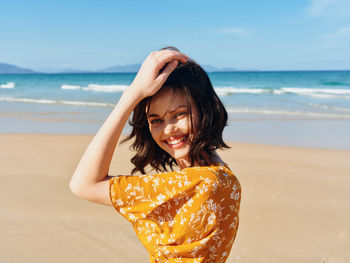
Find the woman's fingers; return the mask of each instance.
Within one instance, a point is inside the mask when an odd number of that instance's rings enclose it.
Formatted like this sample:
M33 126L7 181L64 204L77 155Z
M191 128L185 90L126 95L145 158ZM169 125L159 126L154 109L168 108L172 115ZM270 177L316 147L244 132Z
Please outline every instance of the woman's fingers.
M165 64L166 64L174 60L177 60L183 63L186 63L188 58L188 56L180 52L171 50L163 50L159 51L152 53L152 55L157 64L158 63L157 67L159 70L165 66Z
M176 67L178 64L178 60L174 60L170 62L169 62L158 76L157 79L159 81L163 84L171 73Z
M131 85L132 87L132 91L139 97L143 98L154 95L161 87L164 83L171 72L175 69L179 62L186 63L188 58L188 56L180 52L171 50L162 50L160 51L152 52L145 60Z
M188 56L187 56L184 54L176 51L172 51L173 53L162 54L161 59L165 61L165 63L167 63L171 61L176 60L183 62L183 63L187 62Z
M160 53L160 55L161 59L166 60L168 62L172 60L178 60L182 62L186 62L188 58L188 56L180 52L174 51L170 51L169 49L169 52L166 52L158 51L163 53Z

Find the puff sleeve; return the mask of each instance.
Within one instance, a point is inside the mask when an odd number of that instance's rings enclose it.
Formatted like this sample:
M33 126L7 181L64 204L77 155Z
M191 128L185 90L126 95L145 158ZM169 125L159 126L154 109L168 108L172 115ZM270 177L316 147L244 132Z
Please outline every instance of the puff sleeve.
M181 197L195 191L194 190L200 179L195 180L188 178L186 174L181 172L170 172L166 173L153 175L129 176L118 176L110 179L109 190L110 198L113 205L118 212L129 221L133 223L141 219L145 218L156 209L166 203L171 199L177 198L181 199Z

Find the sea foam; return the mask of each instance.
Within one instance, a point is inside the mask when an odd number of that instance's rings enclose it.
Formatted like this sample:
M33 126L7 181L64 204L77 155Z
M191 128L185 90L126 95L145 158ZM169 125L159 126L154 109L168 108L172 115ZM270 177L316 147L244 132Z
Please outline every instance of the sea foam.
M115 104L107 103L94 102L84 101L77 101L57 100L41 99L21 98L4 97L0 97L0 101L11 102L18 102L42 104L50 104L63 105L82 106L97 107L101 107L110 108L115 106Z
M235 94L271 94L278 95L289 94L293 94L305 96L312 96L316 98L344 98L346 99L350 97L344 95L350 95L350 89L333 89L309 88L287 87L283 87L275 89L271 88L239 88L232 86L215 86L214 88L218 96L229 96ZM63 84L60 89L67 90L78 90L80 89L85 91L104 92L112 93L115 92L123 92L129 85L110 85L90 84L86 86L73 85L67 84ZM11 87L11 83L8 83L1 86Z
M271 91L267 89L263 89L259 88L260 89L254 88L238 88L230 86L229 87L219 86L214 88L218 96L227 96L231 94L241 94L239 93L255 94L268 93Z
M66 90L77 90L81 88L80 86L76 85L69 85L65 84L61 86L61 89Z
M334 110L339 111L350 112L350 108L337 107L337 106L326 105L313 103L309 103L310 106L317 108L321 108L327 110Z
M125 90L128 86L129 85L104 85L94 84L90 84L86 87L83 87L82 90L92 91L103 92L121 92Z
M69 105L78 106L83 106L100 107L106 107L110 108L115 106L115 104L107 103L92 102L80 101L57 101L57 104Z
M350 99L350 96L345 95L341 95L325 94L315 94L317 93L313 94L312 93L310 94L302 94L300 95L308 96L316 98L325 99L334 99L338 98L343 99Z
M269 88L247 88L225 87L215 87L216 93L220 96L227 96L231 94L245 93L248 94L255 94L272 93L276 95L285 94L290 93L300 95L306 95L325 98L328 96L332 99L332 96L336 96L344 98L343 95L350 95L350 89L331 89L309 88L287 87L283 87L275 89Z
M122 92L129 86L127 85L106 85L94 84L90 84L86 86L73 85L67 84L63 84L61 87L61 89L66 90L78 90L80 89L86 91L105 92Z
M350 119L350 114L323 113L319 112L303 111L292 110L290 111L286 110L282 110L276 109L276 110L260 108L240 108L228 107L227 110L229 113L238 114L251 114L272 115L279 115L288 116L309 117L329 118L342 119Z
M0 88L8 89L12 89L15 88L15 82L8 82L5 84L0 84Z
M18 98L4 97L0 97L0 101L13 102L21 102L30 103L47 104L55 104L56 101L54 100L42 99L38 99L22 98Z
M303 95L304 94L324 94L343 95L350 94L350 89L327 89L309 88L299 88L287 87L283 87L279 90L275 90L274 92L275 94L275 91L280 91L283 93L294 93Z

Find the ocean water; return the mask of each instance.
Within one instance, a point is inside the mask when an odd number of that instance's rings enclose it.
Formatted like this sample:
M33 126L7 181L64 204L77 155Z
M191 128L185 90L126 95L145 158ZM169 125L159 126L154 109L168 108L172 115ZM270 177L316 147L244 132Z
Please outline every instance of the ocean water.
M350 71L297 71L283 72L227 72L209 73L210 78L217 93L222 100L229 114L230 123L246 122L249 127L248 122L260 123L257 127L261 127L267 123L279 123L282 131L283 121L299 121L293 127L310 125L310 121L317 121L329 125L343 123L338 130L345 134L350 120ZM39 122L45 120L56 126L55 131L73 133L72 123L78 123L80 128L75 130L80 133L94 133L121 96L122 92L132 81L136 74L132 73L117 73L113 74L40 74L18 75L0 75L0 116L6 125L0 128L0 132L13 132L21 127L18 121L26 122L24 131L31 131L28 126L39 127L36 131L48 124ZM35 125L31 125L29 121L36 121Z

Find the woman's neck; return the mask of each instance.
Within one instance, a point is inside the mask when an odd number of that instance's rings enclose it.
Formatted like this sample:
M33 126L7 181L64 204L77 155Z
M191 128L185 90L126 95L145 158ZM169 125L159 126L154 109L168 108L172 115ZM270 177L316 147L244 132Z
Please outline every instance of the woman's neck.
M204 162L202 163L206 163L208 165L215 163L223 163L223 161L216 151L215 151L211 153L211 155L205 152L202 153L201 156L202 157ZM193 167L200 166L204 166L195 161L193 166L187 157L187 159L186 159L177 159L176 162L180 169L184 169L185 168L195 166Z

